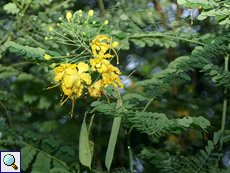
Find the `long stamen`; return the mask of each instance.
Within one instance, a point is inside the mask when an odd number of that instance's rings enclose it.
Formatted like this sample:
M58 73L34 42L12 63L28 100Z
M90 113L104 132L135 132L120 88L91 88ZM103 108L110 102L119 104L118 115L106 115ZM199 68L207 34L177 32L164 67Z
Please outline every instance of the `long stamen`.
M53 86L43 89L43 90L47 90L55 87L61 84L63 80L61 82Z
M73 96L71 97L72 103L71 115L71 119L73 115L73 111L75 102L75 97Z
M103 93L107 99L107 100L109 103L110 105L110 102L106 94L102 91L102 95Z
M117 58L117 66L119 63L119 58L115 50L111 47L111 48L114 52Z
M72 96L72 92L73 93L72 91L64 101L60 103L61 106L65 103L70 96ZM61 99L61 101L62 101L62 100Z

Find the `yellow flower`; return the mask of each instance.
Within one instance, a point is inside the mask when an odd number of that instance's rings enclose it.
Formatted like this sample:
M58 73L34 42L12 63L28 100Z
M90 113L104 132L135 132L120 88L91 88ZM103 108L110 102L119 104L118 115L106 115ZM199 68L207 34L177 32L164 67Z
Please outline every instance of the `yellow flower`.
M44 58L47 60L51 59L51 56L47 54L46 55L45 53Z
M101 97L102 89L101 91L102 84L102 80L99 80L92 85L88 87L89 94L92 96L90 97L99 98Z
M89 73L84 73L89 70L89 65L82 62L81 61L78 65L74 64L66 63L67 64L62 64L54 69L54 73L55 75L54 80L57 81L61 81L60 83L52 87L46 88L49 89L55 87L61 84L61 87L65 97L66 94L67 98L63 101L64 96L61 101L61 107L65 102L69 97L72 101L72 105L71 116L72 117L75 99L75 94L78 98L81 97L83 88L84 88L83 82L86 82L87 85L91 84L91 75L90 77Z
M123 84L121 82L119 77L117 76L121 74L120 70L116 67L114 67L114 66L110 64L107 68L107 71L102 73L102 84L106 87L111 84L115 86L114 87L117 89L119 84L120 87L123 88ZM118 86L116 83L115 82L119 83L118 84Z
M70 20L72 17L72 13L71 12L67 12L66 14L66 18L68 21L69 23L70 21Z
M106 53L108 49L112 49L115 54L117 57L117 65L119 61L118 58L118 56L116 52L111 46L109 43L110 43L110 39L107 37L103 35L99 35L95 37L92 41L92 43L90 43L93 55L95 56L93 57L97 57L99 55L100 58L110 58L114 56L110 54L104 54ZM101 42L105 40L106 40L106 42Z
M90 59L90 62L92 71L96 71L96 70L100 73L107 71L107 68L110 63L111 62L107 60L102 58L102 57L99 56L98 58Z

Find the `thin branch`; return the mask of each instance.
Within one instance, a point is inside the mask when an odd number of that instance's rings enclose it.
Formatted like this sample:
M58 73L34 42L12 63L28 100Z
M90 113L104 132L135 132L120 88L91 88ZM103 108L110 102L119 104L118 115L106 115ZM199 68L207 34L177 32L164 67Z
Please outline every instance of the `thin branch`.
M11 120L6 107L2 101L0 99L0 104L3 109L3 115L5 118L10 129L11 127L12 129L12 125Z
M100 16L104 18L106 17L105 12L105 8L103 2L103 0L99 0L99 2L98 0L99 4Z

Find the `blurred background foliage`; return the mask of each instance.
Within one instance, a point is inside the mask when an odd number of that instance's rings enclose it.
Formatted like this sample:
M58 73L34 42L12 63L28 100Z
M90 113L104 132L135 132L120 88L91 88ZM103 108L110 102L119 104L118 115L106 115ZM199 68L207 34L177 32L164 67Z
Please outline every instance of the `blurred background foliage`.
M22 172L90 172L90 170L79 163L78 153L79 135L85 111L97 113L94 118L89 137L94 144L94 152L91 172L106 172L105 157L111 129L113 116L123 116L111 169L111 172L153 172L218 172L225 171L230 164L230 152L229 143L230 127L228 113L226 118L224 132L225 138L222 151L218 153L221 135L216 133L221 127L221 123L223 108L223 100L230 96L223 93L229 88L229 72L224 73L224 57L229 54L228 11L216 20L215 16L220 14L205 13L201 19L197 19L198 14L214 9L228 10L228 3L215 5L198 11L197 7L202 6L205 1L200 4L193 6L192 2L184 0L178 4L176 0L110 0L43 0L39 1L33 0L0 0L0 6L0 140L0 151L22 150ZM90 105L95 100L91 98L81 98L76 100L73 118L70 118L71 103L69 99L64 105L60 107L61 93L58 87L48 90L43 90L51 85L54 77L52 64L57 62L53 60L47 61L42 57L46 53L55 56L64 55L72 51L73 47L55 42L59 39L47 28L52 27L63 34L65 30L56 25L60 22L59 17L65 18L66 11L74 12L81 9L86 15L90 9L94 9L96 25L90 27L92 36L96 35L97 31L106 19L109 20L109 24L101 29L101 34L109 34L114 41L118 41L122 46L119 55L120 64L118 66L122 73L121 77L125 79L132 71L136 70L130 77L123 82L125 89L119 89L124 100L124 108L119 115L111 111L108 103L101 102ZM88 114L86 123L89 124L92 114ZM193 25L191 25L191 16L193 16ZM133 165L133 169L130 165L130 158ZM192 9L185 8L192 5ZM132 150L132 157L128 154ZM143 109L148 112L141 112Z

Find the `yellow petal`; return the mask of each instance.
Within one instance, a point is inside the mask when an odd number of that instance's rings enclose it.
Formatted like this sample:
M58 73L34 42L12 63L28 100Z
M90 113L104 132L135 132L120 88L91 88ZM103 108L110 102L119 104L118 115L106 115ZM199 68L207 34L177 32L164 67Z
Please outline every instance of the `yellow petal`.
M78 65L78 72L80 76L83 72L90 70L89 69L89 68L88 64L84 63L85 62L80 62Z
M102 85L102 80L98 80L98 81L89 87L88 88L89 93L91 97L97 98L101 97L101 93L102 93L101 89Z
M75 80L75 76L71 75L68 75L64 77L63 83L66 87L67 88L72 88Z
M84 73L81 75L81 79L85 81L87 84L87 85L91 84L92 80L91 82L91 77L89 73Z
M60 81L62 79L64 72L60 72L62 73L57 73L54 78L55 81Z
M62 89L64 93L64 94L69 96L72 92L73 91L69 88L67 88L62 82Z

